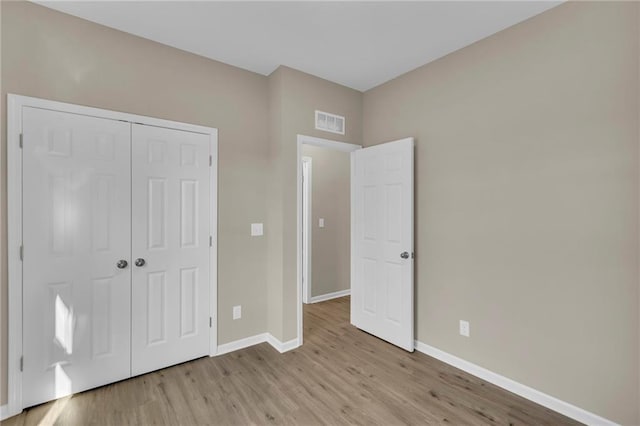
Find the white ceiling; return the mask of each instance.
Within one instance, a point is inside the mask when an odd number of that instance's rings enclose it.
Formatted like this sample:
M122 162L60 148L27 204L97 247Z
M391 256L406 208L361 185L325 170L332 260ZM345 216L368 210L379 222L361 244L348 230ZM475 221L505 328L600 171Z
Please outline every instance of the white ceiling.
M172 1L37 1L42 5L139 36L258 73L268 75L280 65L285 65L361 91L369 89L553 7L562 2L530 1L453 1L405 2L394 1L362 2L349 1L337 2L282 2L260 1L256 2Z

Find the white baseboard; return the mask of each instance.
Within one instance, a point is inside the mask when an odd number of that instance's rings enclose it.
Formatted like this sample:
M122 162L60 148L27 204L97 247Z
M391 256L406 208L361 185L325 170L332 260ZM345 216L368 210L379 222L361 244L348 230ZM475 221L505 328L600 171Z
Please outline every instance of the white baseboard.
M286 342L282 342L270 334L268 333L267 341L269 344L281 353L287 352L300 346L297 338L290 340Z
M242 349L258 344L262 343L267 341L267 333L262 333L257 335L256 335L234 341L218 346L216 355L221 355Z
M309 303L316 303L325 301L350 295L350 289L345 289L347 290L343 290L326 294L312 297L309 301Z
M416 340L415 345L416 350L482 379L522 397L585 424L602 426L617 425L616 423L556 398L484 368L436 348Z
M268 342L273 347L281 353L283 353L296 348L300 346L297 338L286 342L282 342L269 333L260 334L241 339L218 346L216 356L225 354L249 347L261 343Z

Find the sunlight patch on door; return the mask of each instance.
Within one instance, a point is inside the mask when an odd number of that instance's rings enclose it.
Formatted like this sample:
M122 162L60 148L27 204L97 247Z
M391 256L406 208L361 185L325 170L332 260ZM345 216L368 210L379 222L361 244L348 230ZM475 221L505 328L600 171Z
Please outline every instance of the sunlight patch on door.
M65 351L69 355L71 355L73 350L73 313L63 301L58 293L55 300L55 340ZM56 375L57 371L58 365L56 368Z
M62 365L59 362L55 367L55 397L58 398L66 396L72 394L72 383L70 379L63 369Z

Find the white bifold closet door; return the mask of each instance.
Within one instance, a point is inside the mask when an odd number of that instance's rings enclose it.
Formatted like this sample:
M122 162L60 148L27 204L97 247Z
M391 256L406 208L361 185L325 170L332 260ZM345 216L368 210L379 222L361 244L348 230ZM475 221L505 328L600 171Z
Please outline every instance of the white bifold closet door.
M24 250L23 273L23 348L24 352L23 403L26 407L122 379L130 377L130 268L120 269L116 266L119 260L130 260L131 237L130 123L26 107L23 111L23 240Z
M30 406L203 356L208 354L210 334L209 290L210 202L210 144L208 135L35 108L23 107L23 348L24 352L23 407Z
M132 374L136 375L209 354L209 212L210 199L209 168L209 137L202 134L134 124L132 128L132 219L132 251L134 258L132 289ZM144 266L135 266L136 259L144 259Z

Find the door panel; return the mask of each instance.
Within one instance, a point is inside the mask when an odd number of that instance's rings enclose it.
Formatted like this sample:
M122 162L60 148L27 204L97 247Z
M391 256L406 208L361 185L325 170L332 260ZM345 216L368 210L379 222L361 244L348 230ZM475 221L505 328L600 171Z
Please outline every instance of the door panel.
M352 268L353 274L351 300L351 321L353 325L409 351L414 350L413 259L413 139L409 138L352 152L352 201L353 245ZM408 253L406 258L400 257L403 252Z
M132 159L133 165L132 188L132 238L133 258L145 259L144 267L132 266L132 374L136 375L206 355L209 351L209 206L210 197L209 136L201 134L134 124L132 128Z
M25 107L22 111L24 140L23 157L23 236L24 252L23 275L23 339L24 351L23 402L25 407L130 377L130 270L115 267L119 259L130 261L130 123L33 108Z

